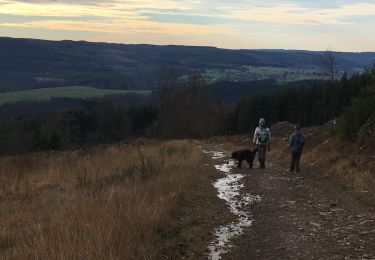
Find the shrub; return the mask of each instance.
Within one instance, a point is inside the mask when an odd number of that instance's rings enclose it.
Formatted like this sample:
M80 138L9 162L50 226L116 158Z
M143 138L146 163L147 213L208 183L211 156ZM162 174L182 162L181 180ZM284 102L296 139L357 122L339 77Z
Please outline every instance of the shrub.
M360 95L352 100L352 104L344 110L343 114L339 120L337 129L337 133L346 140L355 141L362 126L368 123L372 123L368 120L374 115L375 111L375 82L363 90Z

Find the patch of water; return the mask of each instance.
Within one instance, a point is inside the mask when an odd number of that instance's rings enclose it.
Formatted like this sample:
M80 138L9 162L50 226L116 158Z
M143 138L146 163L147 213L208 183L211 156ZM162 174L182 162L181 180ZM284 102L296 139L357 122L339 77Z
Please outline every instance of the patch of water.
M229 207L230 211L239 218L234 222L223 225L216 229L215 230L215 239L209 244L208 248L210 252L209 259L214 259L212 260L220 259L223 254L228 252L231 245L230 243L233 238L242 234L245 228L251 226L253 220L251 214L243 208L246 206L258 202L261 200L260 196L249 194L241 195L240 190L245 186L241 181L245 176L242 174L231 173L236 164L235 160L228 160L230 161L225 161L220 164L215 165L216 169L226 174L225 178L218 179L213 185L218 191L218 197L226 201L226 203ZM226 156L222 152L210 151L203 151L207 154L211 155L214 160L222 159Z
M204 153L209 155L213 158L211 159L221 159L225 157L225 154L223 152L217 151L211 151L203 150Z

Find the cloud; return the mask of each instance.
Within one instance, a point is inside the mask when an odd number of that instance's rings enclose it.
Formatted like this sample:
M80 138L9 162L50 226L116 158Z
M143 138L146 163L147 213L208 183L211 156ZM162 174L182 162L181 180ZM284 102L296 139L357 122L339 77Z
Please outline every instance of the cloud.
M1 19L0 26L6 27L29 28L37 28L53 30L63 30L82 31L106 33L128 33L135 32L173 34L178 35L188 33L193 35L208 33L212 31L227 33L231 31L229 27L214 24L208 25L199 24L186 20L185 22L163 21L151 20L149 15L142 14L142 10L154 10L154 12L159 12L163 10L174 10L174 12L180 12L193 9L193 6L189 3L174 1L163 1L162 6L158 1L146 0L142 1L130 0L125 3L122 1L113 1L97 3L99 1L85 1L84 4L92 3L92 5L81 5L77 3L75 5L63 4L61 3L70 1L59 1L57 3L50 1L34 1L34 3L19 1L8 3L0 11L0 18L2 13L9 18L11 15L21 17L25 21L5 21ZM100 14L100 19L82 19L85 17L98 17L97 14ZM107 8L102 8L104 4ZM26 18L29 13L29 19ZM45 17L45 19L40 18Z
M163 23L152 21L133 19L116 18L105 22L100 21L76 20L70 20L66 19L56 20L51 19L47 20L40 19L36 19L32 21L24 22L0 22L0 27L10 27L36 29L36 28L52 30L77 31L94 32L105 33L109 34L150 33L181 35L188 35L193 36L210 34L213 32L217 32L223 34L231 34L236 32L228 26L216 25L207 25L176 23Z
M216 7L223 12L220 17L236 20L254 21L258 22L303 25L347 24L346 17L362 16L373 16L375 20L375 3L349 3L345 5L324 7L305 5L294 3L294 1L290 1L271 5L267 4L250 5L247 0L243 2L238 2L232 5L227 5L223 4Z
M6 0L2 0L1 2L0 0L0 5L3 4L9 3L13 3L17 2L20 3L39 4L65 4L84 5L100 5L104 3L112 3L116 1L108 0L104 1L96 0L82 0L78 1L74 0L12 0L14 1Z
M0 29L9 32L8 28L17 29L17 36L23 31L33 32L40 31L40 35L46 34L46 38L58 36L58 31L64 32L66 39L71 35L78 38L77 32L87 32L91 36L90 40L94 39L96 34L98 38L108 37L106 41L119 40L123 34L131 34L138 39L158 43L173 40L169 43L197 43L201 42L207 45L219 43L223 46L245 46L272 39L271 44L280 42L284 45L288 40L295 45L297 37L299 42L306 42L306 46L310 46L311 38L319 38L331 42L326 45L334 45L334 41L342 41L343 37L336 34L338 31L350 35L364 31L371 31L370 27L375 21L375 3L371 1L337 0L275 0L271 1L257 0L239 0L235 1L223 0L96 0L0 0ZM368 39L367 47L372 43L375 47L375 40L366 33L363 37ZM305 40L298 38L301 32L306 33ZM349 32L347 28L364 28L363 29ZM230 42L235 39L236 43Z
M2 14L0 12L0 23L23 23L35 21L48 21L52 20L69 21L105 21L106 18L98 16L74 16L66 17L60 16L62 17L56 16L28 16L22 15Z
M241 20L274 23L303 24L335 24L346 23L344 18L352 16L375 16L375 3L367 2L358 3L354 1L342 0L340 5L338 1L330 1L331 5L323 4L328 1L316 1L312 4L313 1L284 1L282 0L263 2L256 0L239 0L235 2L225 0L209 1L189 0L174 1L170 0L130 0L126 1L114 0L105 1L91 0L83 0L79 1L67 0L34 0L24 1L18 0L14 1L4 0L0 0L1 8L0 13L18 15L72 17L81 16L103 16L109 19L125 16L137 19L142 19L144 13L148 13L148 18L155 18L156 21L165 22L178 22L185 18L191 18L193 23L208 23L221 22L222 19Z

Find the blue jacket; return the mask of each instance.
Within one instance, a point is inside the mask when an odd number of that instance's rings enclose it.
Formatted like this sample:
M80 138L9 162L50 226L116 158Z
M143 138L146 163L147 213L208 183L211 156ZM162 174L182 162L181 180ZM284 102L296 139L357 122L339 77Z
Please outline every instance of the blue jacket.
M289 145L291 149L292 152L302 152L305 144L305 139L303 134L299 131L294 131L296 132L292 134L290 138Z

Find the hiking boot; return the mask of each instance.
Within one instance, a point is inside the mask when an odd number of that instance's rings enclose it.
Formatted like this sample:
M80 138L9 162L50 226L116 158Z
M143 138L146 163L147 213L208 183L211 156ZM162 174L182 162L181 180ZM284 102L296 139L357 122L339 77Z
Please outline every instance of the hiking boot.
M263 160L258 161L260 162L260 168L263 169L265 168L265 161Z

